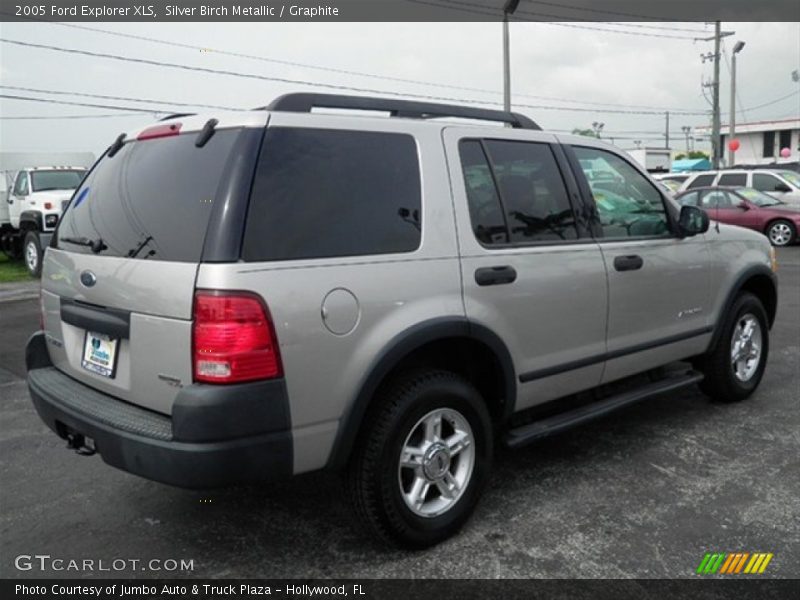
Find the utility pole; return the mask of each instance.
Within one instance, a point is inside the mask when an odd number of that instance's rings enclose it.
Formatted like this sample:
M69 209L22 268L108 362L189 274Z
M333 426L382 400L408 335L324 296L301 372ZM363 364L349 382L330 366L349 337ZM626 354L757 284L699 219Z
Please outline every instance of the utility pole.
M685 143L687 158L690 151L689 138L691 130L691 126L682 126L681 129L685 136Z
M721 126L720 117L720 83L719 79L720 71L720 53L721 31L721 25L720 21L715 21L714 49L714 70L712 94L713 110L712 137L713 159L713 168L718 169L720 165L721 146L720 141L720 130Z
M738 41L734 46L732 53L731 78L730 96L729 131L729 140L732 142L735 138L735 115L736 81L736 76L737 54L742 50L745 45L744 41ZM728 166L733 168L735 161L735 154L736 150L732 147L729 147Z
M669 121L669 111L666 111L665 116L666 114L665 136L665 148L668 149L670 148L670 133L669 126L670 128Z
M509 15L514 13L519 4L520 0L507 0L503 9L503 93L504 109L507 113L511 110L510 51Z
M712 142L712 161L714 169L718 169L720 165L721 151L720 128L721 130L720 115L720 63L721 53L720 49L721 39L730 35L734 35L735 32L721 32L721 21L715 21L715 32L713 38L695 38L696 40L707 41L714 41L714 53L710 56L703 56L704 63L707 57L713 60L712 105L713 110L711 144Z

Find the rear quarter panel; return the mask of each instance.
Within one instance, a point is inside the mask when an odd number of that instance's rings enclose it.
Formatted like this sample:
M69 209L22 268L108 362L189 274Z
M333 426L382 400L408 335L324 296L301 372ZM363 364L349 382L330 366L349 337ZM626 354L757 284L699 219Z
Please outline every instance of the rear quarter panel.
M422 182L422 234L420 248L409 253L350 257L227 264L201 264L196 288L248 290L258 293L267 302L277 333L289 397L294 448L294 473L323 468L327 462L339 429L377 357L392 339L420 322L445 316L464 316L452 204L444 153L438 128L389 119L370 121L332 116L314 119L303 116L275 113L269 125L407 132L416 138ZM336 289L348 290L357 300L357 322L353 330L345 334L334 334L326 328L323 318L323 302L327 294Z

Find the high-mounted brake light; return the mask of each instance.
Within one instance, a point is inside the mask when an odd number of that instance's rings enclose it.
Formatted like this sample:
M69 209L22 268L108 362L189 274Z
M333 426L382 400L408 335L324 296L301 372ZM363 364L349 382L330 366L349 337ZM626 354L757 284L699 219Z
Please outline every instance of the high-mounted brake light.
M138 141L153 139L177 135L179 134L182 124L178 122L179 123L174 123L154 126L144 130L137 137Z
M260 297L252 293L202 290L195 293L193 335L193 368L195 381L210 383L232 383L275 378L283 375L277 338L268 309Z

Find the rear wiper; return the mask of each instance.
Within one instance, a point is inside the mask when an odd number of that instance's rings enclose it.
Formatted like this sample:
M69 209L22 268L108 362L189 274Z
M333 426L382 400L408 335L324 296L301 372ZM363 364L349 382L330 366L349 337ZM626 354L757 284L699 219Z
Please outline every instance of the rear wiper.
M73 244L81 246L89 247L93 253L99 253L108 248L101 238L94 240L90 240L84 237L77 238L73 237L59 237L59 241Z

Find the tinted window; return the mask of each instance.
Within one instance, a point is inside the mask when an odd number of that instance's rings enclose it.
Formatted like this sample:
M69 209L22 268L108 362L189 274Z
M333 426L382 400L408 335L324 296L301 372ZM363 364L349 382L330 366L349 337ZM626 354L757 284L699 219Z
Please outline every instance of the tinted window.
M272 128L267 131L256 173L248 213L242 257L250 261L283 260L408 252L418 249L421 235L421 188L416 144L411 136L404 134L312 129Z
M707 186L712 184L717 174L704 174L696 176L697 177L688 184L686 189L691 189L699 187Z
M574 217L565 186L555 158L548 144L524 142L488 140L485 145L499 191L500 199L508 225L510 241L520 243L577 239L577 233Z
M776 187L782 182L775 177L769 174L753 173L753 182L752 187L759 191L768 192L775 191Z
M32 188L33 192L52 190L67 190L74 189L78 187L85 173L83 170L53 170L49 171L36 171L31 173L31 178Z
M743 173L739 174L732 174L722 174L717 184L721 186L746 186L747 180L747 174Z
M475 140L464 140L459 145L459 149L464 177L471 221L475 237L482 243L487 245L508 243L508 231L502 208L489 165L480 143Z
M791 148L791 130L781 130L779 133L779 149L787 148Z
M763 157L774 157L775 135L775 131L768 131L763 133Z
M238 131L220 130L201 148L195 147L196 133L150 140L126 143L112 158L106 157L90 172L73 198L58 229L57 247L73 252L86 253L93 252L85 243L91 240L104 256L119 256L143 259L196 262L200 260L205 234L213 204L226 162L239 135Z
M574 147L575 152L585 172L590 169L591 178L587 177L595 202L604 237L629 237L669 235L668 221L662 197L659 192L646 177L625 160L613 153L598 149L583 147Z

